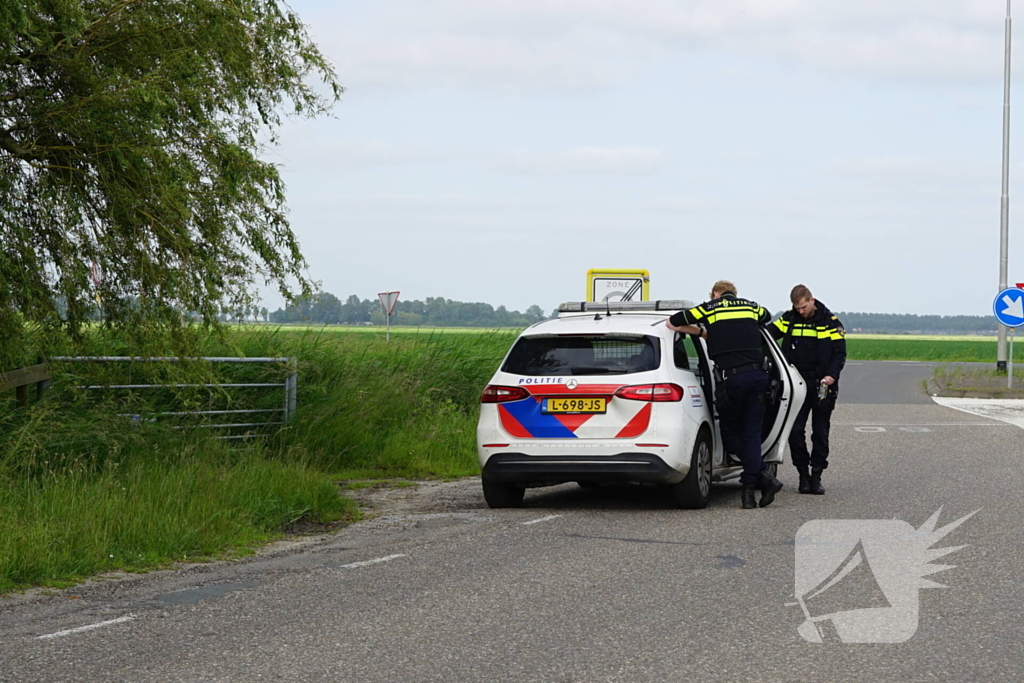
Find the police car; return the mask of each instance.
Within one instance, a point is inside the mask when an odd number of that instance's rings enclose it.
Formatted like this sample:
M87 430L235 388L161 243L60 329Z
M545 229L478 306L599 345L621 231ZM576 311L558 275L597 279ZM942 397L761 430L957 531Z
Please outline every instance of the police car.
M703 508L708 502L712 483L737 478L743 470L737 457L724 450L713 402L715 379L704 339L679 334L664 326L665 319L676 311L694 306L690 301L572 302L560 305L558 318L535 324L520 334L482 394L477 441L484 496L489 507L520 507L526 488L574 481L585 487L615 482L669 485L676 505L683 508ZM763 425L762 454L773 471L782 462L788 436L807 391L799 372L786 362L767 332L763 331L766 366L771 382Z

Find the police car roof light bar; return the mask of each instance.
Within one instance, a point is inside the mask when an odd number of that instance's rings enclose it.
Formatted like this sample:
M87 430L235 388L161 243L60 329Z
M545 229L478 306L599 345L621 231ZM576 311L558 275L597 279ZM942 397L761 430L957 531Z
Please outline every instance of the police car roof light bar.
M682 310L693 307L695 304L687 300L659 300L655 301L642 301L566 302L559 305L558 313L615 312L623 313L656 312L666 312Z

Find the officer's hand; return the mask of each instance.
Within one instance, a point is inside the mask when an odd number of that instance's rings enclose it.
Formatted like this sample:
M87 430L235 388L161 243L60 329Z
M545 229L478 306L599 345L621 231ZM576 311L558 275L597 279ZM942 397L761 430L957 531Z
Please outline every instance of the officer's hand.
M826 376L822 378L821 382L829 386L833 385L835 383L835 379L830 376Z
M706 340L708 337L708 331L706 327L702 327L701 330L701 337Z

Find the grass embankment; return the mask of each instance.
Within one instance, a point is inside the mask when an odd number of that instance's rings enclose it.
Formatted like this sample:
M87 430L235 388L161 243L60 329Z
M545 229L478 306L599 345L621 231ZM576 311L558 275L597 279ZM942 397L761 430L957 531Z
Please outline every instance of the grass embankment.
M0 592L27 585L60 585L112 569L145 569L177 560L216 556L228 551L242 552L281 533L283 527L300 519L326 522L355 518L354 505L338 493L340 479L469 475L476 472L474 435L478 394L514 336L512 332L470 335L395 334L389 344L375 335L345 335L296 330L235 330L226 342L208 339L203 354L300 358L299 407L297 418L266 443L246 444L205 439L207 430L174 430L170 424L133 421L117 413L145 413L146 405L113 392L102 401L68 389L88 372L116 381L116 367L67 368L43 401L24 410L15 409L9 393L0 399ZM124 348L92 348L89 353L121 355ZM135 367L135 382L147 368Z

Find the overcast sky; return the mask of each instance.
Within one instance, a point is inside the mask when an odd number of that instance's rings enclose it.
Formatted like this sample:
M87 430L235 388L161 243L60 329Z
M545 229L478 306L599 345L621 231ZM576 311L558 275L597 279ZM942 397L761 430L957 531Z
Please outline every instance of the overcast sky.
M725 277L773 311L787 307L790 287L801 281L834 310L934 314L990 314L998 278L1004 1L996 0L513 0L378 0L372 2L293 0L292 4L348 88L332 119L288 123L272 159L283 166L293 223L315 279L338 296L401 289L403 299L437 296L524 309L535 302L548 312L560 301L583 298L588 267L646 268L651 272L653 298L703 298L714 280ZM1012 154L1010 283L1024 279L1024 134L1017 126Z

